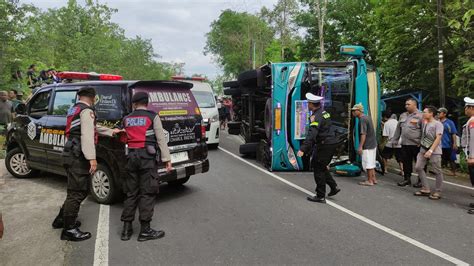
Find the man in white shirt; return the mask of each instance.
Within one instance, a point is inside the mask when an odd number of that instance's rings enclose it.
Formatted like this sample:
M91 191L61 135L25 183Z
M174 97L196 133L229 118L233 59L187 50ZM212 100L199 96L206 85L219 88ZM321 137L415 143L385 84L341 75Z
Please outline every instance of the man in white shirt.
M398 122L396 114L391 114L388 112L384 112L383 117L385 121L383 128L382 136L384 140L383 143L386 143L383 149L381 154L383 158L385 167L385 172L387 172L387 165L388 159L390 159L394 156L400 167L401 171L401 175L403 176L403 165L401 155L401 147L400 143L401 139L397 144L392 143L393 138L398 124Z

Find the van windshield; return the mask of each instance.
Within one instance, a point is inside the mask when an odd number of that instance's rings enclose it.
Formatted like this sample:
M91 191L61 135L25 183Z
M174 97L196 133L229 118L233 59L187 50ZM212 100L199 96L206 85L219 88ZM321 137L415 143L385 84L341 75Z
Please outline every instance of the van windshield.
M215 100L214 96L211 92L201 91L192 91L195 98L200 108L211 108L215 107Z

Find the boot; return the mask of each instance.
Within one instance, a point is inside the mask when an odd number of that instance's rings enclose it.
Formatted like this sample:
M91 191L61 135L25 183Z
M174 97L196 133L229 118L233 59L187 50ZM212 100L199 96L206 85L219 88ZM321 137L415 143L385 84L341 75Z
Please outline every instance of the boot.
M404 181L397 183L397 185L402 187L406 186L410 186L411 184L410 180L406 180L406 178Z
M83 232L79 230L79 228L75 226L76 222L76 217L73 217L68 216L64 217L64 228L62 231L61 236L61 240L78 241L82 241L91 238L91 233L87 232Z
M130 240L131 237L133 233L132 222L125 221L124 224L123 229L121 235L121 239L122 241L126 241Z
M331 196L333 196L337 194L342 190L337 187L333 188L335 189L331 189L330 193L328 193L329 198Z
M64 221L63 212L64 214L63 208L60 208L60 210L58 214L54 220L52 224L52 227L55 229L60 229L64 227ZM76 221L75 227L79 227L81 226L81 222L80 221Z
M307 199L309 201L321 203L326 203L326 201L324 197L312 196L308 196Z
M137 240L140 241L144 241L157 239L162 238L165 234L165 232L160 230L157 231L151 228L150 227L150 222L141 222L141 230Z

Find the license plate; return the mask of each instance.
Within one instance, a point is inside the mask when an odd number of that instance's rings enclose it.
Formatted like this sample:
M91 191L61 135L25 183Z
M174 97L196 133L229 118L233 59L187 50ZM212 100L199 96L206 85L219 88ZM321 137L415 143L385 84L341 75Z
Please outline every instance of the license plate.
M177 163L189 160L188 153L186 152L179 152L177 153L172 153L171 156L171 162L173 163Z

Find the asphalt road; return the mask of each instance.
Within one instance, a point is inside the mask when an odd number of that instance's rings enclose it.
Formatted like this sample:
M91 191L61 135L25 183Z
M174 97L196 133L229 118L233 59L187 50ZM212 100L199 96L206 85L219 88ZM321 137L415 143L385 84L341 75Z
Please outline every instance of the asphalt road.
M120 241L122 204L101 207L89 199L84 203L80 212L81 228L92 232L94 237L90 240L79 243L59 241L60 231L50 229L50 224L64 196L65 179L53 177L18 180L6 175L0 197L7 227L5 239L0 240L0 265L95 265L210 264L269 264L358 265L406 264L415 265L447 265L455 263L474 263L474 216L466 214L467 203L474 200L470 195L474 190L445 184L442 201L413 197L414 188L401 188L395 185L401 177L391 174L381 177L377 187L363 187L356 184L365 178L335 177L343 191L325 205L306 201L306 195L315 189L312 173L269 173L260 169L253 159L238 159L239 138L222 134L220 150L210 151L211 168L209 173L193 176L186 186L176 189L163 185L155 207L153 227L165 230L166 236L160 240L137 243L138 222L134 224L135 236L128 242ZM19 201L11 207L13 200Z

